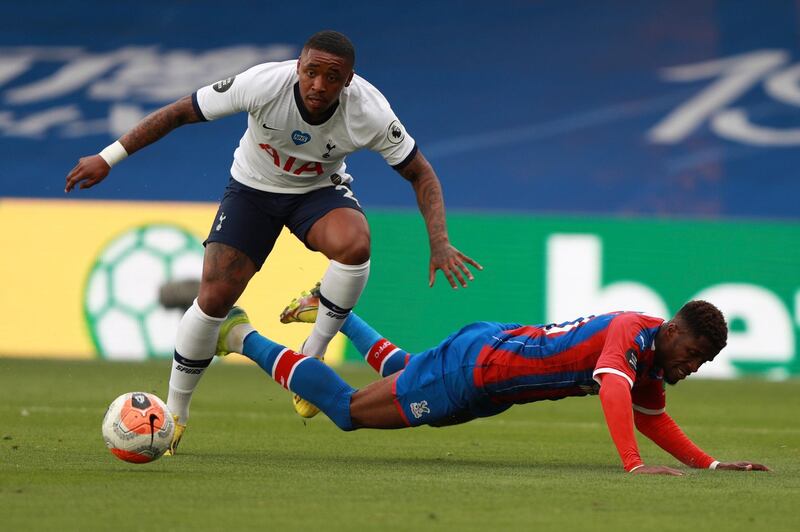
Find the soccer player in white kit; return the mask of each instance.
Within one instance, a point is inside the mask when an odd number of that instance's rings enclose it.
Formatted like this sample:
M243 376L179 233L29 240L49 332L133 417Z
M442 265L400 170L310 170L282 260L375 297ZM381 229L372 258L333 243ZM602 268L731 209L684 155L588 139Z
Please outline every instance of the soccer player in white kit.
M301 352L322 358L329 343L355 305L366 284L370 266L370 234L366 218L350 187L352 179L346 170L345 156L362 148L374 150L412 184L427 228L430 246L429 283L432 287L436 271L441 269L453 289L474 278L466 264L482 270L481 266L449 244L441 186L436 174L379 91L353 71L355 52L349 38L335 31L321 31L308 39L298 60L262 64L197 91L150 114L119 139L98 154L81 158L67 177L65 191L97 185L125 157L154 142L181 125L216 119L239 112L248 112L248 127L235 151L230 180L207 239L198 296L182 318L177 334L167 404L176 418L176 436L169 453L173 455L187 425L191 396L214 355L219 327L256 272L262 267L284 225L311 249L322 253L331 260L319 287L321 308L314 327ZM309 418L317 413L317 408L296 396L294 405L299 414Z

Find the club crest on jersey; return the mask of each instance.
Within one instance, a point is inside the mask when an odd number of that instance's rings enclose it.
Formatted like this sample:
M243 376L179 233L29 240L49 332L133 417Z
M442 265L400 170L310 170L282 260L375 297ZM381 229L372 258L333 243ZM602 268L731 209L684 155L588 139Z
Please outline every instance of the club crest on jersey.
M393 120L395 121L391 122L387 130L387 139L390 143L394 144L398 144L403 141L405 137L405 133L402 126L398 120Z
M231 87L233 82L234 82L235 76L234 76L221 80L213 84L213 88L216 92L220 93L224 93L226 91Z
M303 132L299 130L292 131L291 137L294 144L299 146L308 142L311 140L311 134Z
M326 147L327 151L321 157L326 159L330 157L330 153L334 148L335 150L336 146L331 139L326 143Z

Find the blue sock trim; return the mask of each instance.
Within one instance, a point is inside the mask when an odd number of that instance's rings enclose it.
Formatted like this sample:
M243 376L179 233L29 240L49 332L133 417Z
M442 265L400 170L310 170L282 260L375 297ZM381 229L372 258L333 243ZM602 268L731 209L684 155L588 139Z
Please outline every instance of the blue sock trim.
M405 368L406 366L406 360L408 353L402 350L399 350L385 360L381 375L384 377L391 375Z
M347 336L362 356L366 357L371 347L383 337L356 314L352 312L341 328L341 332Z

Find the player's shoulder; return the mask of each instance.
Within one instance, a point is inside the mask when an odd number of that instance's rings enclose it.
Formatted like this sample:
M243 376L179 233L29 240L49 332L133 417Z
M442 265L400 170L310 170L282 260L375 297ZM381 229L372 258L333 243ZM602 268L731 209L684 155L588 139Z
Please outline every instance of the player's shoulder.
M618 311L620 312L609 313L610 325L612 324L617 327L627 327L643 329L648 329L660 326L665 320L662 318L656 317L643 312L633 311Z
M297 80L296 67L297 59L278 62L271 62L258 64L250 68L240 75L247 83L259 87L281 85L291 85Z
M345 106L349 115L357 116L362 115L368 115L383 112L391 108L385 96L373 85L364 78L354 74L350 84L344 93Z
M250 112L280 98L291 98L293 85L297 79L296 70L296 59L287 61L262 63L255 65L244 71L223 81L213 85L213 91L222 94L216 95L206 90L207 95L218 96L223 100L238 102L237 110L246 110Z
M632 312L620 312L614 317L609 330L618 338L623 338L627 341L634 340L642 352L646 350L652 343L661 325L665 321L661 318L655 317L642 312Z

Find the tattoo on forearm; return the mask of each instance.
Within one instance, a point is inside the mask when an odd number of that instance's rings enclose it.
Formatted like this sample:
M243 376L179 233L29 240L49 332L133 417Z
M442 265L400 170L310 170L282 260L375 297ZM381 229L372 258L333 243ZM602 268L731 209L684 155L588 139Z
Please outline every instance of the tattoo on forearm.
M119 139L129 155L133 153L163 137L175 128L188 123L198 122L199 118L194 110L190 96L186 96L174 103L161 108L147 116Z
M419 205L423 213L431 217L432 221L436 218L443 218L443 200L440 185L436 182L431 180L427 180L420 184L418 191L418 197Z
M426 222L431 242L438 240L447 238L444 204L441 187L437 179L433 175L428 177L415 180L413 183L416 193L419 208Z
M447 234L444 203L441 185L433 169L421 152L418 152L413 161L400 171L401 175L412 184L415 191L419 208L425 221L431 243L448 239Z

